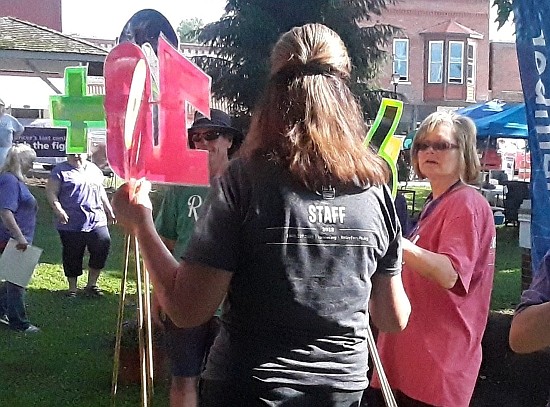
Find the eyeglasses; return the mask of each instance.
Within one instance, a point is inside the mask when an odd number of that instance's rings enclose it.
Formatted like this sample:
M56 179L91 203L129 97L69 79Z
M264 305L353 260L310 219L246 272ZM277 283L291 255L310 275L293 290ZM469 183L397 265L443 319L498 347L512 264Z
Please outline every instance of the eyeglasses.
M191 135L191 139L193 143L197 143L203 141L211 141L215 140L224 135L224 133L217 131L209 131L207 132L199 133L195 133Z
M438 142L424 142L418 143L416 147L420 151L424 151L431 147L434 151L444 151L458 148L458 146L459 145L444 141L440 141Z

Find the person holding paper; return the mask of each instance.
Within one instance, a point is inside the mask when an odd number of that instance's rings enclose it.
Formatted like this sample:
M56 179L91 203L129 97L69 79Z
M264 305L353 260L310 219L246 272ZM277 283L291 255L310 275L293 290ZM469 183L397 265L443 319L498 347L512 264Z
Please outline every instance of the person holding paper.
M220 331L210 351L201 386L200 405L211 407L282 405L350 407L358 405L367 386L368 352L366 336L370 317L380 330L399 331L406 326L411 308L401 281L401 232L391 193L387 187L388 175L384 161L363 144L366 128L360 107L350 89L351 62L343 41L332 29L320 24L307 24L283 33L272 51L270 73L262 101L255 111L250 129L237 157L232 159L224 173L214 182L181 262L174 260L155 230L150 207L148 182L130 182L118 190L112 201L119 220L139 241L142 254L162 307L176 325L186 327L197 326L209 320L223 299Z
M29 190L25 183L25 175L32 167L37 154L28 144L16 144L9 150L4 165L0 171L0 216L2 223L0 230L0 252L4 250L10 238L17 240L17 250L26 250L33 240L36 224L37 204L36 200ZM31 324L27 317L24 300L25 288L6 281L0 285L0 322L7 324L14 330L29 333L35 333L41 331L37 327Z
M86 296L99 297L104 295L97 285L101 270L105 265L109 252L111 240L108 228L108 221L115 222L115 217L103 184L103 173L96 165L86 159L87 154L68 154L67 161L59 164L53 169L46 185L46 195L56 217L56 225L62 244L63 269L69 285L67 297L72 298L76 297L77 291L77 278L83 274L82 268L85 249L90 253L87 285L84 289Z

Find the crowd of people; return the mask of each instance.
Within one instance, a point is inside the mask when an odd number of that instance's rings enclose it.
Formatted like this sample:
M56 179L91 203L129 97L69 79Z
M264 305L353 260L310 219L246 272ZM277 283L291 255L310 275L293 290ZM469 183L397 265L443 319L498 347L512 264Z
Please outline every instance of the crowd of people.
M68 154L67 160L54 168L47 183L46 194L56 218L56 227L60 235L62 246L63 269L68 281L68 297L75 298L77 293L77 277L83 274L82 266L86 248L90 254L89 261L88 282L83 291L89 296L101 296L102 294L96 283L108 256L110 244L110 235L107 227L108 221L115 222L115 217L103 185L103 173L96 165L86 159L86 154ZM0 100L0 253L4 251L10 239L17 241L16 249L24 251L32 243L36 224L37 203L26 184L26 174L32 169L37 153L27 144L13 142L15 138L24 132L24 128L17 119L6 113L4 100ZM25 288L8 281L0 283L0 321L14 330L29 333L36 333L41 330L28 321L24 300Z
M268 82L245 139L226 113L213 108L210 118L197 114L188 134L190 147L209 151L210 187L171 186L166 190L158 215L154 220L147 181L132 181L119 188L110 203L102 183L103 173L82 154L73 154L52 170L46 189L62 245L63 270L68 282L67 297L76 297L86 248L90 254L85 295L102 296L97 283L110 249L109 223L118 223L137 238L153 283L153 318L165 331L172 376L170 406L365 406L364 393L370 383L375 390L389 384L400 407L437 406L468 407L482 361L481 340L487 323L494 271L496 239L492 210L482 195L468 185L478 180L480 165L476 150L476 128L470 119L446 112L434 112L423 121L412 144L411 157L416 174L428 180L432 190L415 224L402 227L388 183L388 167L373 149L362 145L367 131L359 104L349 88L352 63L338 34L322 24L305 24L282 35L272 50ZM0 251L12 237L22 251L32 242L36 220L36 201L26 186L24 177L36 156L26 144L10 148L0 172ZM510 332L510 346L518 352L530 352L549 346L550 261L548 256L532 287L524 293ZM0 319L18 331L38 332L25 315L24 288L5 281L0 290ZM369 384L367 335L371 325L377 333L377 346L387 379L376 371ZM375 391L368 406L383 406L382 396Z
M107 219L114 221L114 214L103 185L103 173L92 163L86 160L86 154L69 154L66 162L61 163L52 170L46 188L46 195L55 215L57 227L61 238L62 248L63 269L69 285L67 296L73 298L77 295L77 277L83 274L82 266L86 248L89 253L88 283L83 291L87 295L97 297L103 295L96 284L101 270L104 266L109 252L110 237L107 225ZM0 253L4 251L10 239L14 239L17 243L15 249L25 251L28 245L32 244L35 230L38 207L35 199L26 184L26 175L32 168L37 154L28 144L20 143L9 148L4 163L0 169ZM24 300L25 288L8 281L0 283L0 321L14 330L29 333L36 333L41 330L28 321Z

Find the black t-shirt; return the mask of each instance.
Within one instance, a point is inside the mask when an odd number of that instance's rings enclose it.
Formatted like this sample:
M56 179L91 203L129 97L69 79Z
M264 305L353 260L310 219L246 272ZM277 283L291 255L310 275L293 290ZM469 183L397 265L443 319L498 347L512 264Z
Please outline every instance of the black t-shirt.
M373 272L391 275L401 272L400 227L388 188L380 187L336 189L334 199L309 191L293 180L288 173L275 164L259 160L234 160L212 189L183 259L230 271L233 275L223 309L221 330L211 350L204 377L213 380L257 380L274 383L330 386L335 389L360 390L367 386L367 361L366 328L368 324L368 303Z

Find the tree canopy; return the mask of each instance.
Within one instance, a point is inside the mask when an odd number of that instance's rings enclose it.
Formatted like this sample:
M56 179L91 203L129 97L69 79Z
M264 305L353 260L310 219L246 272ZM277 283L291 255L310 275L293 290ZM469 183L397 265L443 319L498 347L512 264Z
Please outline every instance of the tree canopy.
M501 28L508 20L512 11L513 5L513 0L494 0L492 5L497 7L497 17L496 21L499 25L498 28Z
M198 18L192 18L181 21L177 29L177 33L179 38L181 42L194 43L198 42L198 37L201 29L204 25L203 21Z
M214 95L229 101L234 112L250 113L267 81L270 51L281 34L296 26L314 22L323 23L338 33L346 45L353 64L352 79L352 87L361 92L365 91L370 80L374 78L385 53L382 48L390 44L391 40L399 31L396 27L377 23L374 18L382 13L387 5L394 4L396 0L240 0L228 0L224 14L220 20L207 25L200 31L199 40L203 43L216 48L218 54L214 57L200 57L195 60L213 79L212 90Z

